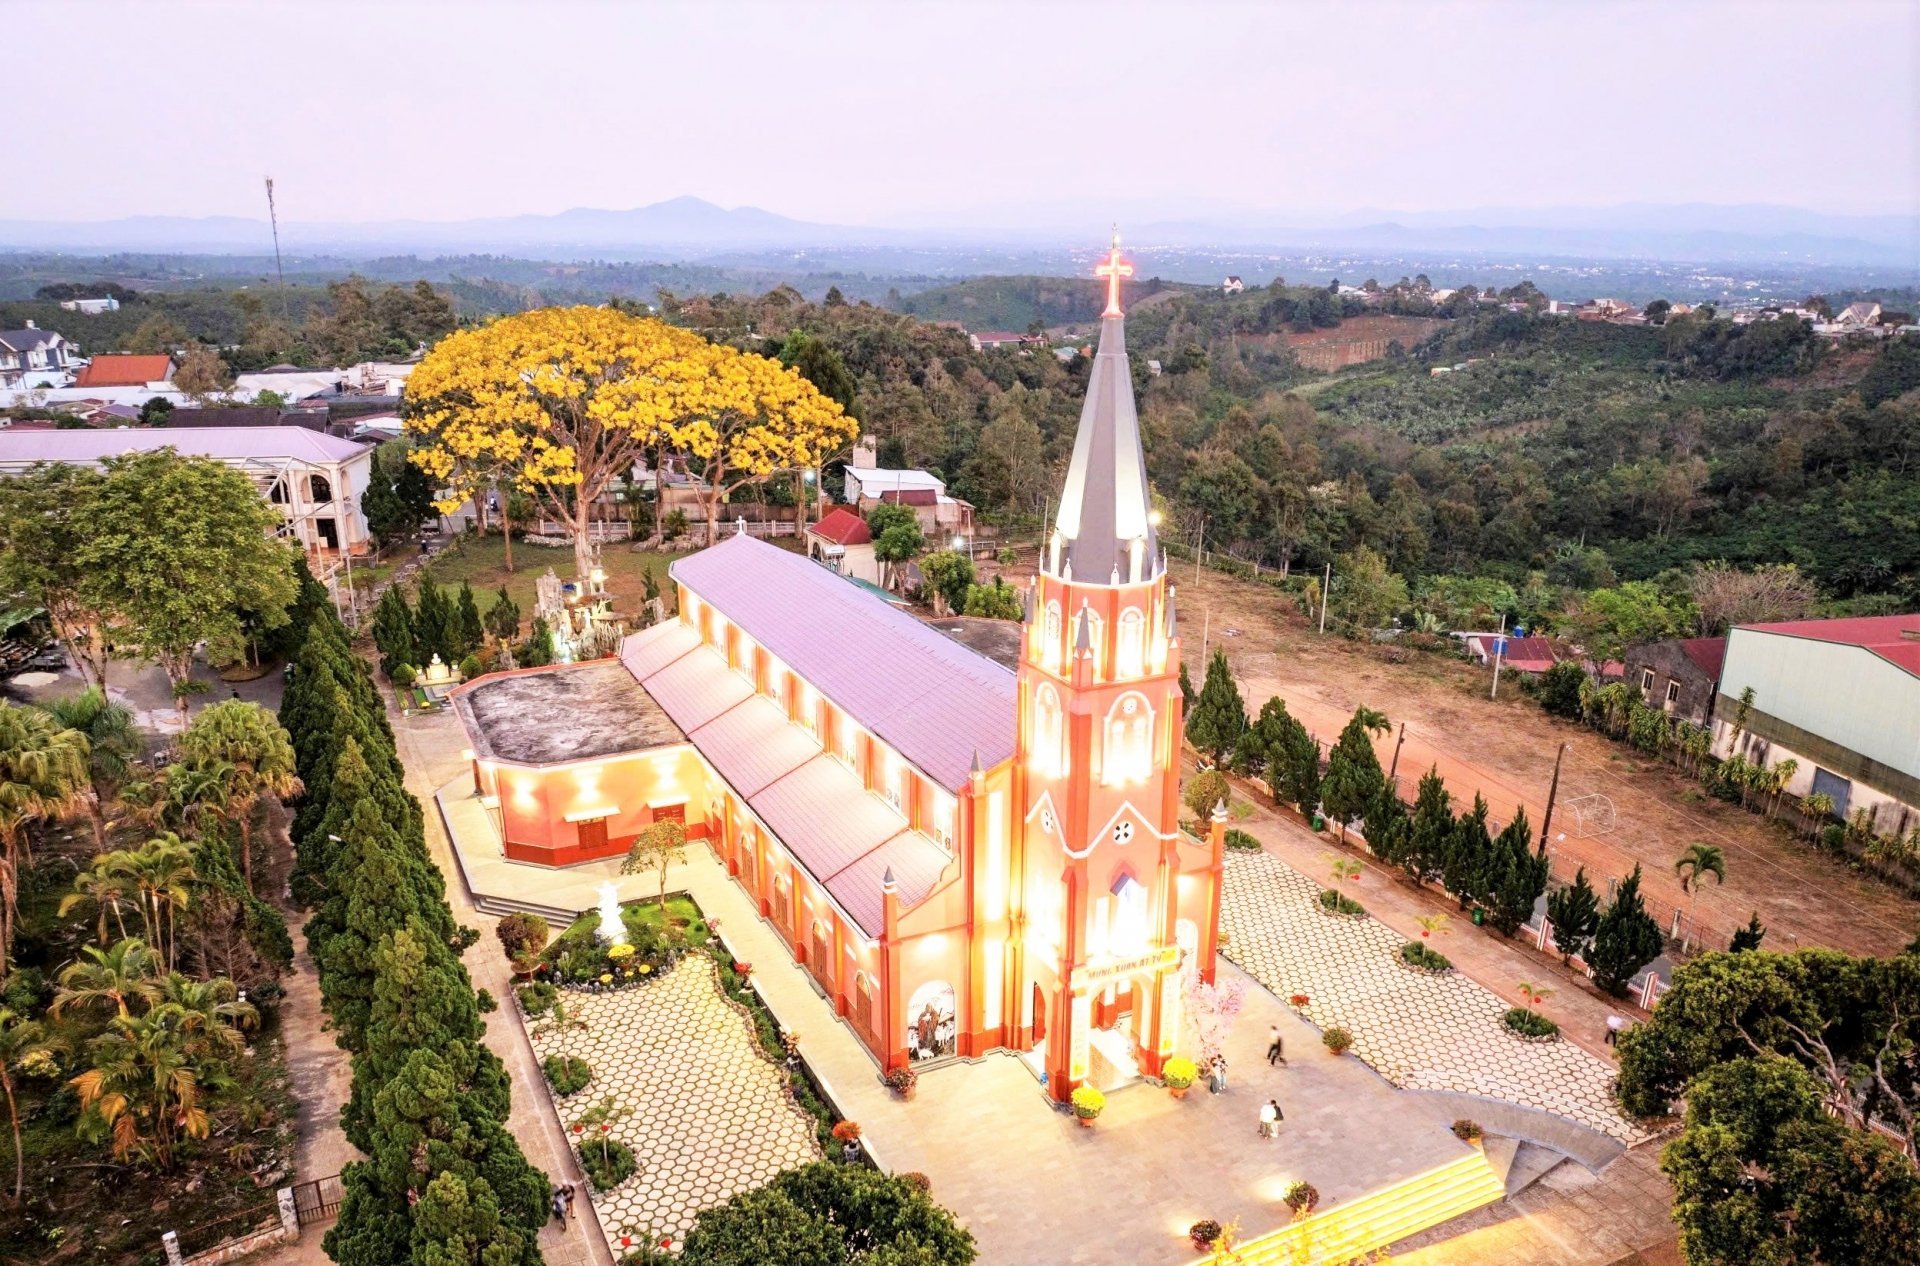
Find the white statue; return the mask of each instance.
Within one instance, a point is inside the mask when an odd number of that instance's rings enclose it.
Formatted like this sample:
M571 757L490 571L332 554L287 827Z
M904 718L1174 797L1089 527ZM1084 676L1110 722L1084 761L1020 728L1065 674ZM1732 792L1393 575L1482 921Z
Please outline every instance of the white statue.
M600 919L596 932L597 937L604 945L611 945L629 943L615 886L612 882L603 882L599 887L599 911Z

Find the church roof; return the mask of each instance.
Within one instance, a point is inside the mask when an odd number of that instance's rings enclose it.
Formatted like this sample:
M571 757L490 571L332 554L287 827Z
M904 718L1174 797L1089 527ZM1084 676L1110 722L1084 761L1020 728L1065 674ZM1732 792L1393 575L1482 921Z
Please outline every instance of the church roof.
M1158 565L1158 550L1149 516L1150 498L1125 340L1124 320L1115 307L1102 320L1099 340L1056 523L1063 542L1062 564L1070 563L1074 582L1106 585L1117 569L1122 580L1130 580L1131 542L1142 538L1142 577Z
M804 557L741 533L673 564L670 574L940 786L956 792L965 787L976 747L989 768L1012 756L1015 742L1015 674Z

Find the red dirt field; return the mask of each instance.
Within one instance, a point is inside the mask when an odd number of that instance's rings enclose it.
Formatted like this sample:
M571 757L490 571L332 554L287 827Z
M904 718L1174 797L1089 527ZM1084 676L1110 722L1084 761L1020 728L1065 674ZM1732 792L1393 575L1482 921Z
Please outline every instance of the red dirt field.
M1393 663L1380 648L1317 635L1283 597L1267 586L1194 569L1174 563L1183 655L1198 689L1211 647L1225 647L1250 713L1275 694L1324 744L1330 742L1362 703L1387 713L1396 731L1376 744L1383 766L1391 764L1401 722L1406 728L1397 770L1406 796L1429 766L1437 766L1459 803L1483 793L1500 823L1523 803L1536 833L1542 821L1556 752L1567 744L1549 849L1556 877L1568 878L1582 865L1604 899L1609 882L1641 863L1650 912L1666 927L1687 902L1672 868L1674 859L1693 841L1720 845L1728 859L1725 885L1702 884L1694 906L1700 941L1719 948L1755 911L1768 929L1767 948L1822 945L1857 953L1893 953L1913 939L1920 904L1804 844L1783 826L1713 798L1667 767L1585 728L1550 717L1507 676L1498 701L1488 700L1490 672L1446 656L1401 651L1405 662ZM1611 798L1617 820L1611 832L1587 833L1570 802L1593 793Z

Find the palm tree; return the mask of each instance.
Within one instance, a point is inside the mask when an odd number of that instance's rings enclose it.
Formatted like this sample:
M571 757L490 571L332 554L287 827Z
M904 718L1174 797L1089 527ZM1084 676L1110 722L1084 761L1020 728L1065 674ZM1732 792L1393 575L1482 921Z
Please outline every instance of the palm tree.
M1326 854L1325 859L1329 865L1335 888L1344 880L1356 880L1364 871L1363 864L1356 860L1349 859L1335 854Z
M1354 718L1368 733L1377 737L1390 732L1392 727L1389 718L1382 712L1362 705L1356 709Z
M195 877L194 846L171 833L164 833L150 840L143 848L125 855L128 872L146 909L150 911L152 936L166 969L171 970L174 962L175 938L175 914L187 906L191 898L191 882Z
M1540 1002L1554 993L1554 989L1523 980L1517 987L1518 991L1525 1001L1525 1008L1530 1012L1537 1008Z
M62 727L50 714L39 709L0 703L0 979L4 979L10 957L14 922L17 915L19 863L30 860L27 831L34 822L62 816L82 806L89 786L88 741L82 733Z
M1765 788L1771 797L1767 812L1769 819L1777 817L1779 806L1786 786L1797 772L1797 760L1790 758L1784 758L1767 769L1765 775Z
M565 996L561 995L554 1002L546 1021L533 1031L536 1037L554 1036L563 1064L571 1065L567 1038L570 1033L587 1031L590 1026L581 1015L577 1006L568 1007Z
M93 1115L107 1128L115 1159L137 1158L164 1170L172 1168L176 1143L183 1138L205 1138L210 1131L212 1117L200 1103L202 1088L216 1086L227 1080L218 1069L201 1064L189 1051L189 1040L180 1026L176 1007L160 1006L139 1017L115 1017L107 1032L90 1044L90 1067L70 1080L84 1112Z
M232 787L238 771L229 763L218 760L177 762L168 766L164 772L166 820L198 834L204 834L210 825L227 817L232 799Z
M77 906L90 905L98 912L97 928L101 946L108 944L107 920L110 913L120 938L127 936L122 913L123 906L135 904L133 886L125 869L118 866L114 860L124 854L113 853L96 856L92 866L76 875L72 892L63 897L57 911L59 917L66 918Z
M1418 916L1417 921L1422 930L1421 934L1422 938L1427 938L1432 936L1450 934L1450 916L1444 913Z
M251 831L254 812L263 798L285 799L298 793L303 787L295 772L296 758L289 737L273 715L260 706L236 700L218 704L203 711L182 736L179 747L188 764L215 763L228 769L225 815L241 828L243 874L251 890Z
M189 1054L201 1059L215 1059L238 1055L245 1047L244 1031L257 1023L258 1013L254 1005L240 1000L233 980L223 977L200 981L172 971L159 983L158 1006L172 1008L172 1021L183 1037Z
M80 959L62 970L51 1012L56 1019L71 1010L90 1010L104 1002L112 1003L119 1018L128 1018L132 1013L130 1002L137 1001L145 1008L159 997L157 958L149 944L137 938L126 938L106 949L82 946Z
M16 1177L13 1196L16 1203L21 1200L24 1183L24 1155L19 1114L12 1078L12 1070L24 1056L40 1048L43 1032L39 1024L17 1014L10 1008L0 1006L0 1091L4 1092L9 1115L16 1161Z
M1674 862L1674 870L1681 880L1683 892L1688 895L1688 923L1690 935L1694 925L1694 903L1700 878L1704 875L1711 875L1717 885L1723 884L1726 874L1726 863L1723 850L1718 846L1695 842Z
M89 744L89 783L86 806L93 826L96 847L104 852L107 846L106 805L112 802L116 790L125 782L144 746L131 709L112 703L98 687L89 687L79 694L50 702L44 709L62 725L85 736Z
M1833 815L1835 810L1835 801L1829 793L1814 792L1800 798L1799 807L1810 839L1818 833L1819 824Z

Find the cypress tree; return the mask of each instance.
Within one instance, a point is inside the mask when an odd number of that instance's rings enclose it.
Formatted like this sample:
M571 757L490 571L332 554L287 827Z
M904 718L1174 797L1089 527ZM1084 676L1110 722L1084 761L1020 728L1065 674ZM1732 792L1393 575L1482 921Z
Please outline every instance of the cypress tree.
M517 658L522 667L544 666L553 663L553 652L551 632L544 616L535 616L530 627L528 639L521 648Z
M436 1174L413 1209L412 1261L431 1266L462 1266L468 1262L481 1266L541 1260L536 1243L528 1232L503 1221L498 1200L484 1177L466 1178L451 1172Z
M1729 944L1729 952L1735 953L1759 949L1767 929L1758 919L1757 912L1752 912L1749 924L1735 932Z
M1288 715L1289 724L1282 744L1284 771L1279 784L1274 787L1276 796L1295 804L1303 814L1311 814L1320 802L1322 791L1319 745L1302 723Z
M477 651L484 643L485 631L470 582L463 581L459 590L454 623L457 632L455 650L458 657L462 658Z
M1582 954L1595 933L1599 919L1598 898L1582 867L1577 870L1574 882L1548 895L1547 915L1552 927L1554 944L1562 956L1563 964Z
M1406 874L1417 883L1433 880L1441 876L1450 851L1450 841L1455 825L1450 793L1435 766L1420 779L1410 828L1408 846L1400 862Z
M1257 719L1240 737L1235 746L1232 762L1234 772L1265 780L1272 786L1277 786L1285 769L1288 740L1291 728L1296 724L1282 699L1273 697L1263 704Z
M1622 996L1636 974L1661 953L1665 941L1659 926L1645 911L1640 893L1641 869L1637 864L1632 875L1623 882L1598 922L1589 959L1596 984L1615 996Z
M1442 866L1442 883L1457 898L1463 911L1470 907L1481 895L1492 847L1487 825L1489 809L1483 797L1476 793L1472 809L1457 819L1449 837L1446 857Z
M503 644L513 644L519 637L521 612L503 584L498 590L495 597L484 618L485 630L497 641Z
M1195 697L1195 693L1186 663L1183 658L1180 664L1178 682L1182 698L1182 708L1183 714L1190 714L1193 708Z
M1386 786L1385 776L1373 747L1368 723L1372 714L1362 707L1346 725L1329 756L1321 797L1328 813L1338 824L1343 839L1347 822L1365 815Z
M414 639L417 653L423 665L435 654L445 663L454 663L460 657L454 653L456 613L453 606L428 572L423 570L419 578L414 614Z
M1402 866L1411 848L1411 820L1405 806L1391 786L1384 782L1365 812L1365 837L1369 850L1388 865Z
M1224 651L1216 650L1210 659L1202 689L1187 718L1186 737L1209 763L1218 765L1233 752L1247 725L1245 706Z
M1489 919L1502 934L1511 936L1530 918L1537 902L1547 883L1549 864L1544 852L1537 854L1531 849L1531 832L1523 806L1495 840L1493 850L1497 870L1488 889Z
M420 659L415 643L413 615L399 586L389 584L375 608L372 624L373 640L380 653L381 671L391 679L398 666L415 664Z

